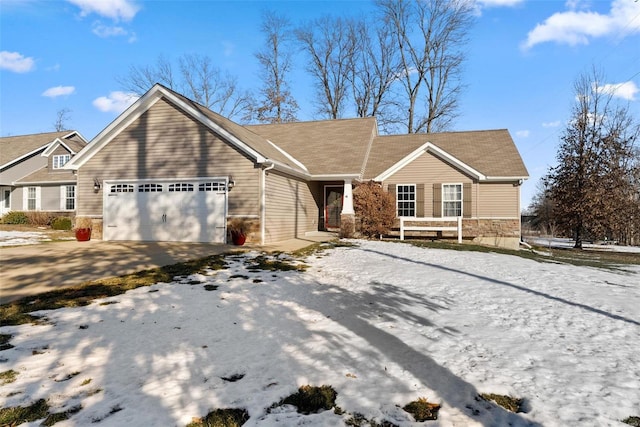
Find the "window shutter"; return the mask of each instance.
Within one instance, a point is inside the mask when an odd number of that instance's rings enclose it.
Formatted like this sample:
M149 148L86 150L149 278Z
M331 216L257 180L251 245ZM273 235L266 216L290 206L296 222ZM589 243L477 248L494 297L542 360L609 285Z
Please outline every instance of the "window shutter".
M433 184L433 217L442 217L442 188L441 184L437 183L438 184Z
M60 210L66 210L66 185L62 185L61 187L60 185Z
M41 187L37 186L39 187L35 187L36 189L36 210L39 211L42 209L41 204Z
M472 215L472 183L463 183L463 218L470 218Z
M424 195L425 193L424 184L417 184L416 187L416 216L419 217L424 217L425 215L424 211L425 203L425 199Z

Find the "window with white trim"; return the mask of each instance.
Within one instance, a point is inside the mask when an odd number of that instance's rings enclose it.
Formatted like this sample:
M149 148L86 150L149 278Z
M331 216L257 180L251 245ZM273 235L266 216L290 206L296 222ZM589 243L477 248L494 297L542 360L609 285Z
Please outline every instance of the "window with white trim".
M27 210L36 210L37 204L37 192L36 187L28 187L27 190Z
M76 189L76 185L67 185L63 186L64 196L64 210L75 210Z
M462 184L442 184L442 216L447 217L455 217L462 216L462 203L463 199L462 194Z
M11 194L11 190L6 190L6 188L3 192L3 207L6 209L10 209L10 202Z
M53 158L53 169L58 169L63 167L70 159L70 154L66 154L62 155L54 155Z
M396 185L396 194L397 216L400 217L416 217L416 184L404 184L402 185Z

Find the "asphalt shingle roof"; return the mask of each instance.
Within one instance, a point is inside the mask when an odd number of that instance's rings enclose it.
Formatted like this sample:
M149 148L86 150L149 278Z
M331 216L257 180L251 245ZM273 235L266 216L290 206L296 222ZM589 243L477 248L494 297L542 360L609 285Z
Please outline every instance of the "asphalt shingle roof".
M73 131L63 131L61 132L53 132L16 136L4 137L0 138L0 165L4 165L8 163L40 148L44 148L48 144L57 138L61 138L71 133Z

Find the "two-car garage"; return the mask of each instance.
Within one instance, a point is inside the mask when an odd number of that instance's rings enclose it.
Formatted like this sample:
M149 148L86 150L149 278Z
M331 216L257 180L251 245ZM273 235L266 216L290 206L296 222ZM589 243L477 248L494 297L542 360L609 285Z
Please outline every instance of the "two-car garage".
M104 182L103 203L103 240L109 240L206 242L215 242L224 243L226 239L227 195L227 178L219 178L116 180Z

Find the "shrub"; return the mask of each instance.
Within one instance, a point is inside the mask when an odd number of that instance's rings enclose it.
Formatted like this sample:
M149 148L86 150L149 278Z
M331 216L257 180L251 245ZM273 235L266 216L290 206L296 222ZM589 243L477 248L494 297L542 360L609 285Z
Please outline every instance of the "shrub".
M71 218L67 217L55 217L51 222L51 228L55 230L71 230L72 226L72 222Z
M249 413L244 409L229 408L225 409L217 409L210 412L203 418L195 419L186 426L188 427L238 427L243 425L249 418Z
M27 211L25 213L28 219L28 223L31 225L44 227L50 225L53 218L53 216L51 213L39 211Z
M299 388L298 392L287 397L280 402L280 405L289 404L297 407L297 412L304 414L316 413L323 409L328 410L334 407L337 396L337 392L330 386L324 385L320 387L307 385Z
M404 410L412 415L417 422L421 422L429 420L437 420L437 415L441 405L433 403L428 402L426 398L420 398L417 400L411 402L403 407L403 411Z
M379 183L370 180L369 182L358 184L353 193L354 199L354 209L360 220L360 232L367 237L371 237L380 236L388 233L394 224L396 216L395 197L384 190Z
M20 211L10 211L2 217L2 224L28 224L29 220L27 216L24 212Z
M524 401L524 399L503 395L495 394L488 394L484 393L480 395L483 399L494 402L500 406L510 411L515 413L519 412L523 412L522 408Z

